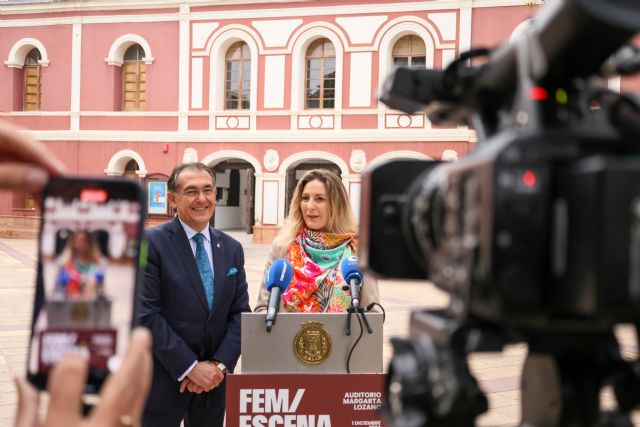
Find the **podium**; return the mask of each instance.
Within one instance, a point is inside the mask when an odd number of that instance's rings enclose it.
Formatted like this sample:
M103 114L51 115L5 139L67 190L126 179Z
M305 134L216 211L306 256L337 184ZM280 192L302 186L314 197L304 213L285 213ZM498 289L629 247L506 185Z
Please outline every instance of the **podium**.
M385 378L383 374L383 316L379 313L366 313L367 320L372 329L371 335L362 321L362 337L359 319L352 313L350 328L352 333L346 336L348 313L279 313L270 333L266 331L266 313L243 313L241 341L242 351L241 374L227 375L227 396L226 427L278 426L336 427L345 426L380 426L385 425L377 411L381 404Z
M271 332L266 332L265 313L243 313L241 331L242 373L301 373L310 374L383 373L383 315L379 313L367 313L366 317L373 331L370 335L363 324L363 336L354 347L361 333L358 319L354 313L351 319L351 334L347 337L346 332L348 318L346 313L279 313ZM352 352L347 370L347 363L352 347Z

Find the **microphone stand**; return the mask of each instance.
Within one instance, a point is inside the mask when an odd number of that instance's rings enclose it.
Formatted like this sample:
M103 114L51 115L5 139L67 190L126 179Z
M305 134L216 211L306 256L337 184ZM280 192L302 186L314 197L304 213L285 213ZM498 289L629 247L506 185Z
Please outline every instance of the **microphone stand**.
M355 313L357 317L360 314L364 323L369 334L373 334L373 330L368 321L366 317L366 312L364 308L360 306L358 301L357 305L353 304L347 310L348 315L347 316L346 335L349 336L351 335L351 316Z

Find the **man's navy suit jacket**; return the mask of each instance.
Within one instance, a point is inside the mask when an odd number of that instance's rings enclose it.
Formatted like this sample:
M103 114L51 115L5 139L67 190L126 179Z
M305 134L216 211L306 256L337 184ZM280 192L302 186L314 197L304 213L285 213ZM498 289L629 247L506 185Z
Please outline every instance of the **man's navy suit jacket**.
M241 244L226 234L210 227L214 270L214 303L210 311L194 256L185 232L177 216L171 221L148 231L147 238L149 247L147 267L144 274L141 296L140 316L142 324L150 329L153 336L153 382L147 404L148 410L168 410L167 405L182 406L191 397L191 393L180 394L178 378L196 361L217 360L224 363L232 373L240 354L241 313L250 311L244 265L244 254ZM206 406L215 406L217 402L207 401Z

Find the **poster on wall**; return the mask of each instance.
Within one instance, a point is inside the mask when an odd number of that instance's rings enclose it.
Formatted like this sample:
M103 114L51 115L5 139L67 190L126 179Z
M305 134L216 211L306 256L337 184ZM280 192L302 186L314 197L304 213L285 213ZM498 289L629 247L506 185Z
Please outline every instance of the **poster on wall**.
M148 207L148 214L167 214L167 183L160 181L148 182L148 194L149 198Z

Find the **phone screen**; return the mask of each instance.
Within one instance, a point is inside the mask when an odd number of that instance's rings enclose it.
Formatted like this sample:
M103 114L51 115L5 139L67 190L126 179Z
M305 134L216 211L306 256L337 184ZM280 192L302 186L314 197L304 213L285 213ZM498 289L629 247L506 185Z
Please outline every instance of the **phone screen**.
M110 372L117 370L126 349L131 329L136 319L136 298L141 250L141 239L145 215L144 190L134 181L104 179L54 178L43 192L41 229L39 244L39 258L32 330L28 363L28 378L41 389L46 388L47 376L54 364L67 354L72 352L84 354L89 359L89 377L85 392L96 393Z

